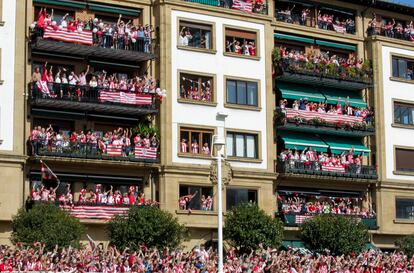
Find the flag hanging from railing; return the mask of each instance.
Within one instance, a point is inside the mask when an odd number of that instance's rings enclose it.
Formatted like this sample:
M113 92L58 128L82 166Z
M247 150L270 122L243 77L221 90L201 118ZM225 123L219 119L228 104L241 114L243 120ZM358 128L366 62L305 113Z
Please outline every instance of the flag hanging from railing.
M60 208L68 212L72 216L79 219L91 219L110 220L116 215L128 213L129 207L125 206L98 206L76 205L71 206L69 205L60 205Z
M93 44L92 39L92 32L90 31L85 30L79 31L78 30L74 31L68 31L68 29L63 27L59 28L59 27L54 29L52 26L49 26L45 29L43 37L45 39L52 39L67 42L82 44L88 45L92 45Z
M126 104L143 105L151 105L152 103L152 96L147 94L140 94L124 92L117 92L105 91L101 90L99 93L99 98L101 102L109 102Z
M156 159L157 157L157 148L155 148L135 147L135 158L152 159Z
M251 13L252 11L253 5L253 1L251 0L234 0L232 8L235 9Z
M118 145L108 144L107 147L107 155L110 156L122 156L122 146Z

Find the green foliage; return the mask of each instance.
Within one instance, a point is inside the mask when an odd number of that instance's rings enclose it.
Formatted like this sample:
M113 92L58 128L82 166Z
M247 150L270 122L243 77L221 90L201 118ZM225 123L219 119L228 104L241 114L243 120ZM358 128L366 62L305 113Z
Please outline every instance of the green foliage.
M153 126L151 125L153 124L142 123L140 123L132 129L134 135L139 134L142 136L150 135L151 136L155 134L158 136L159 135L158 130L158 129Z
M331 215L321 215L312 218L304 222L301 226L301 236L303 240L312 250L319 251L327 249L333 254L338 255L354 253L360 253L369 239L367 227L362 223L350 217Z
M13 232L12 231L11 239L13 243L21 242L29 244L40 242L45 244L45 249L49 250L54 248L57 243L61 247L71 246L76 247L79 245L79 240L85 232L84 226L79 221L79 220L69 215L67 212L63 211L53 204L35 204L28 212L23 208L18 211L17 215L14 216L11 223Z
M255 205L245 203L234 208L226 215L225 226L223 233L225 239L229 244L243 252L247 252L258 248L260 243L265 247L271 247L276 248L280 246L283 234L283 226L280 220L273 218L260 209Z
M107 224L107 233L110 239L110 242L118 248L121 249L128 247L133 250L138 250L141 244L149 247L156 247L162 249L168 247L177 247L187 237L188 233L187 229L182 225L178 223L178 220L171 214L154 207L131 207L127 215L118 215Z
M408 257L412 257L414 254L414 235L408 235L396 241L396 245L398 246L399 250L403 251Z
M274 48L272 52L272 58L274 63L276 63L280 61L281 57L281 52L279 48Z

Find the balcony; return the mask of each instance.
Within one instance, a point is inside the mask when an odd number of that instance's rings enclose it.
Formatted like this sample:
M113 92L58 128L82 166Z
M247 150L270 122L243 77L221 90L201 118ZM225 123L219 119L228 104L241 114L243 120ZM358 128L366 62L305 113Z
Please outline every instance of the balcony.
M323 132L323 134L355 137L356 136L361 137L375 134L375 129L372 123L371 117L367 118L329 113L321 113L303 110L296 110L289 108L285 108L283 111L278 107L275 112L275 119L277 128L293 131L297 131L315 133Z
M319 214L315 214L305 213L306 214L296 213L298 214L293 213L285 214L281 213L276 216L283 222L285 226L299 226L306 220L318 215ZM347 215L337 214L346 217L351 217L362 222L362 223L366 225L369 230L375 230L379 228L377 224L377 220L375 216L371 217L366 217L355 215Z
M236 1L222 0L185 0L186 2L197 3L204 5L223 8L224 9L238 10L247 13L267 15L268 13L268 0L262 1L264 0L240 0Z
M150 39L138 38L129 46L124 46L120 47L112 45L108 43L94 43L93 32L84 30L81 32L69 32L66 30L54 30L50 25L45 31L43 36L37 31L31 31L31 46L32 54L38 55L55 56L65 58L81 59L86 60L92 59L99 60L123 62L133 64L153 59L156 57L154 53L156 49L156 39Z
M92 88L88 86L81 86L65 84L39 82L32 85L30 97L30 104L33 106L62 109L67 109L85 112L102 112L119 114L138 115L153 114L158 113L158 108L157 95L154 90L150 93L139 93L126 90L120 90Z
M98 144L71 142L64 138L64 140L56 141L52 141L46 145L44 142L39 140L31 141L31 145L32 155L37 156L80 159L103 160L130 162L150 163L151 164L159 162L158 152L158 148L138 146L131 145L129 146L113 144L108 144L106 145L98 141Z
M344 65L336 65L333 63L327 64L323 62L315 63L305 60L301 61L288 57L282 57L279 49L275 49L273 54L274 62L274 72L276 80L294 83L321 87L338 88L348 90L361 90L372 86L372 70L370 62L367 61L362 64L360 68L356 67L348 67Z
M393 19L385 18L381 18L383 22L388 22L386 23L381 23L381 24L377 22L375 26L368 26L367 31L368 36L376 36L376 35L385 37L393 39L396 39L409 42L414 42L414 28L407 23L403 21L397 21L397 22ZM371 19L376 21L376 18Z
M376 180L378 178L377 173L375 166L367 166L354 164L330 166L321 164L319 161L313 161L307 162L300 160L289 159L287 160L282 160L280 157L277 161L277 172L283 174L306 175L331 177L344 178L372 180Z

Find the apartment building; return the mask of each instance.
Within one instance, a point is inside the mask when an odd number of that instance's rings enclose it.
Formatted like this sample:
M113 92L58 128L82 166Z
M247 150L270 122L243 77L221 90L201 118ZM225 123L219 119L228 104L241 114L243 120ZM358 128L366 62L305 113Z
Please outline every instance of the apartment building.
M88 226L88 234L98 241L106 241L105 222L116 213L128 211L128 205L115 212L109 205L80 206L79 200L97 198L105 191L128 196L132 190L141 206L146 199L156 201L160 207L172 213L191 230L191 239L187 246L216 240L217 212L217 165L210 155L214 153L213 140L217 135L226 139L223 173L223 202L225 211L242 202L256 203L270 215L281 218L285 225L285 245L302 246L298 236L300 223L316 214L329 211L354 217L369 226L374 246L393 249L395 238L414 231L410 225L412 213L410 128L412 124L411 85L413 65L413 49L409 36L387 32L381 27L393 18L404 26L411 20L412 8L382 1L328 1L320 0L232 1L208 0L120 1L32 0L24 7L26 18L21 30L15 30L16 40L28 39L27 44L16 42L16 58L8 60L12 53L5 53L2 45L2 87L12 84L0 107L0 158L4 159L7 190L16 192L12 195L0 193L3 225L2 238L6 240L11 217L30 195L42 195L42 187L55 188L57 196L73 196L76 205L70 212ZM13 67L13 62L26 70L17 69L13 77L26 80L6 80L4 66ZM121 23L131 24L127 35L112 32ZM43 29L34 23L42 16L48 20L53 15L48 26ZM60 182L52 175L44 177L44 169L50 168ZM188 203L182 202L185 196L192 197ZM8 26L6 17L0 31ZM15 112L13 119L4 114ZM3 43L12 43L11 39L2 39ZM302 209L292 210L292 204Z

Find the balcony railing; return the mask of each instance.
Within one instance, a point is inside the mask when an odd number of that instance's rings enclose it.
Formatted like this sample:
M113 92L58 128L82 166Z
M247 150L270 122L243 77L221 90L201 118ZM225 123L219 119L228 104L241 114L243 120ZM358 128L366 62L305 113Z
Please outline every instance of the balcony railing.
M259 0L248 2L244 0L233 1L227 0L184 0L187 2L197 3L205 5L224 8L228 9L239 10L244 12L258 14L262 14L267 15L268 13L268 1L259 1Z
M302 214L298 213L298 214L291 213L289 214L279 214L278 216L286 226L298 226L302 224L306 220L318 215L319 214L308 214L310 213ZM367 226L367 228L371 230L378 229L377 221L376 217L367 217L356 215L334 214L340 216L347 217L351 217L360 221Z
M358 179L367 179L374 180L378 178L376 168L373 166L369 166L353 164L349 164L348 166L335 167L325 166L320 163L321 162L315 161L307 162L299 160L289 159L285 161L279 158L278 157L277 166L277 173L286 173L308 175L323 176L340 177Z
M286 127L298 130L309 131L309 129L316 130L326 130L326 133L334 134L355 136L355 134L363 136L375 134L375 129L373 125L373 117L371 116L365 118L353 116L335 114L331 113L323 113L301 110L297 110L286 108L283 111L278 107L275 112L275 119L277 127Z
M40 82L31 84L31 103L40 106L48 106L69 109L75 109L89 111L95 110L100 111L112 110L114 111L119 110L125 112L138 113L149 113L156 112L158 108L157 97L154 90L149 91L148 89L142 90L146 92L137 92L126 90L119 90L100 88L94 88L86 86Z
M88 143L83 143L75 142L71 143L67 140L48 142L47 144L45 140L37 140L35 141L31 141L31 154L35 156L45 156L69 158L86 159L121 161L152 163L156 163L159 161L158 152L158 148L149 148L131 145L132 146L118 145L112 144L103 145Z
M292 58L281 58L280 55L279 49L275 49L274 54L274 71L276 78L283 81L310 85L319 86L324 86L332 88L336 88L352 90L360 90L371 86L373 77L371 65L369 61L365 61L360 68L354 67L346 67L342 65L326 64L321 62L316 64L310 61L299 61Z

